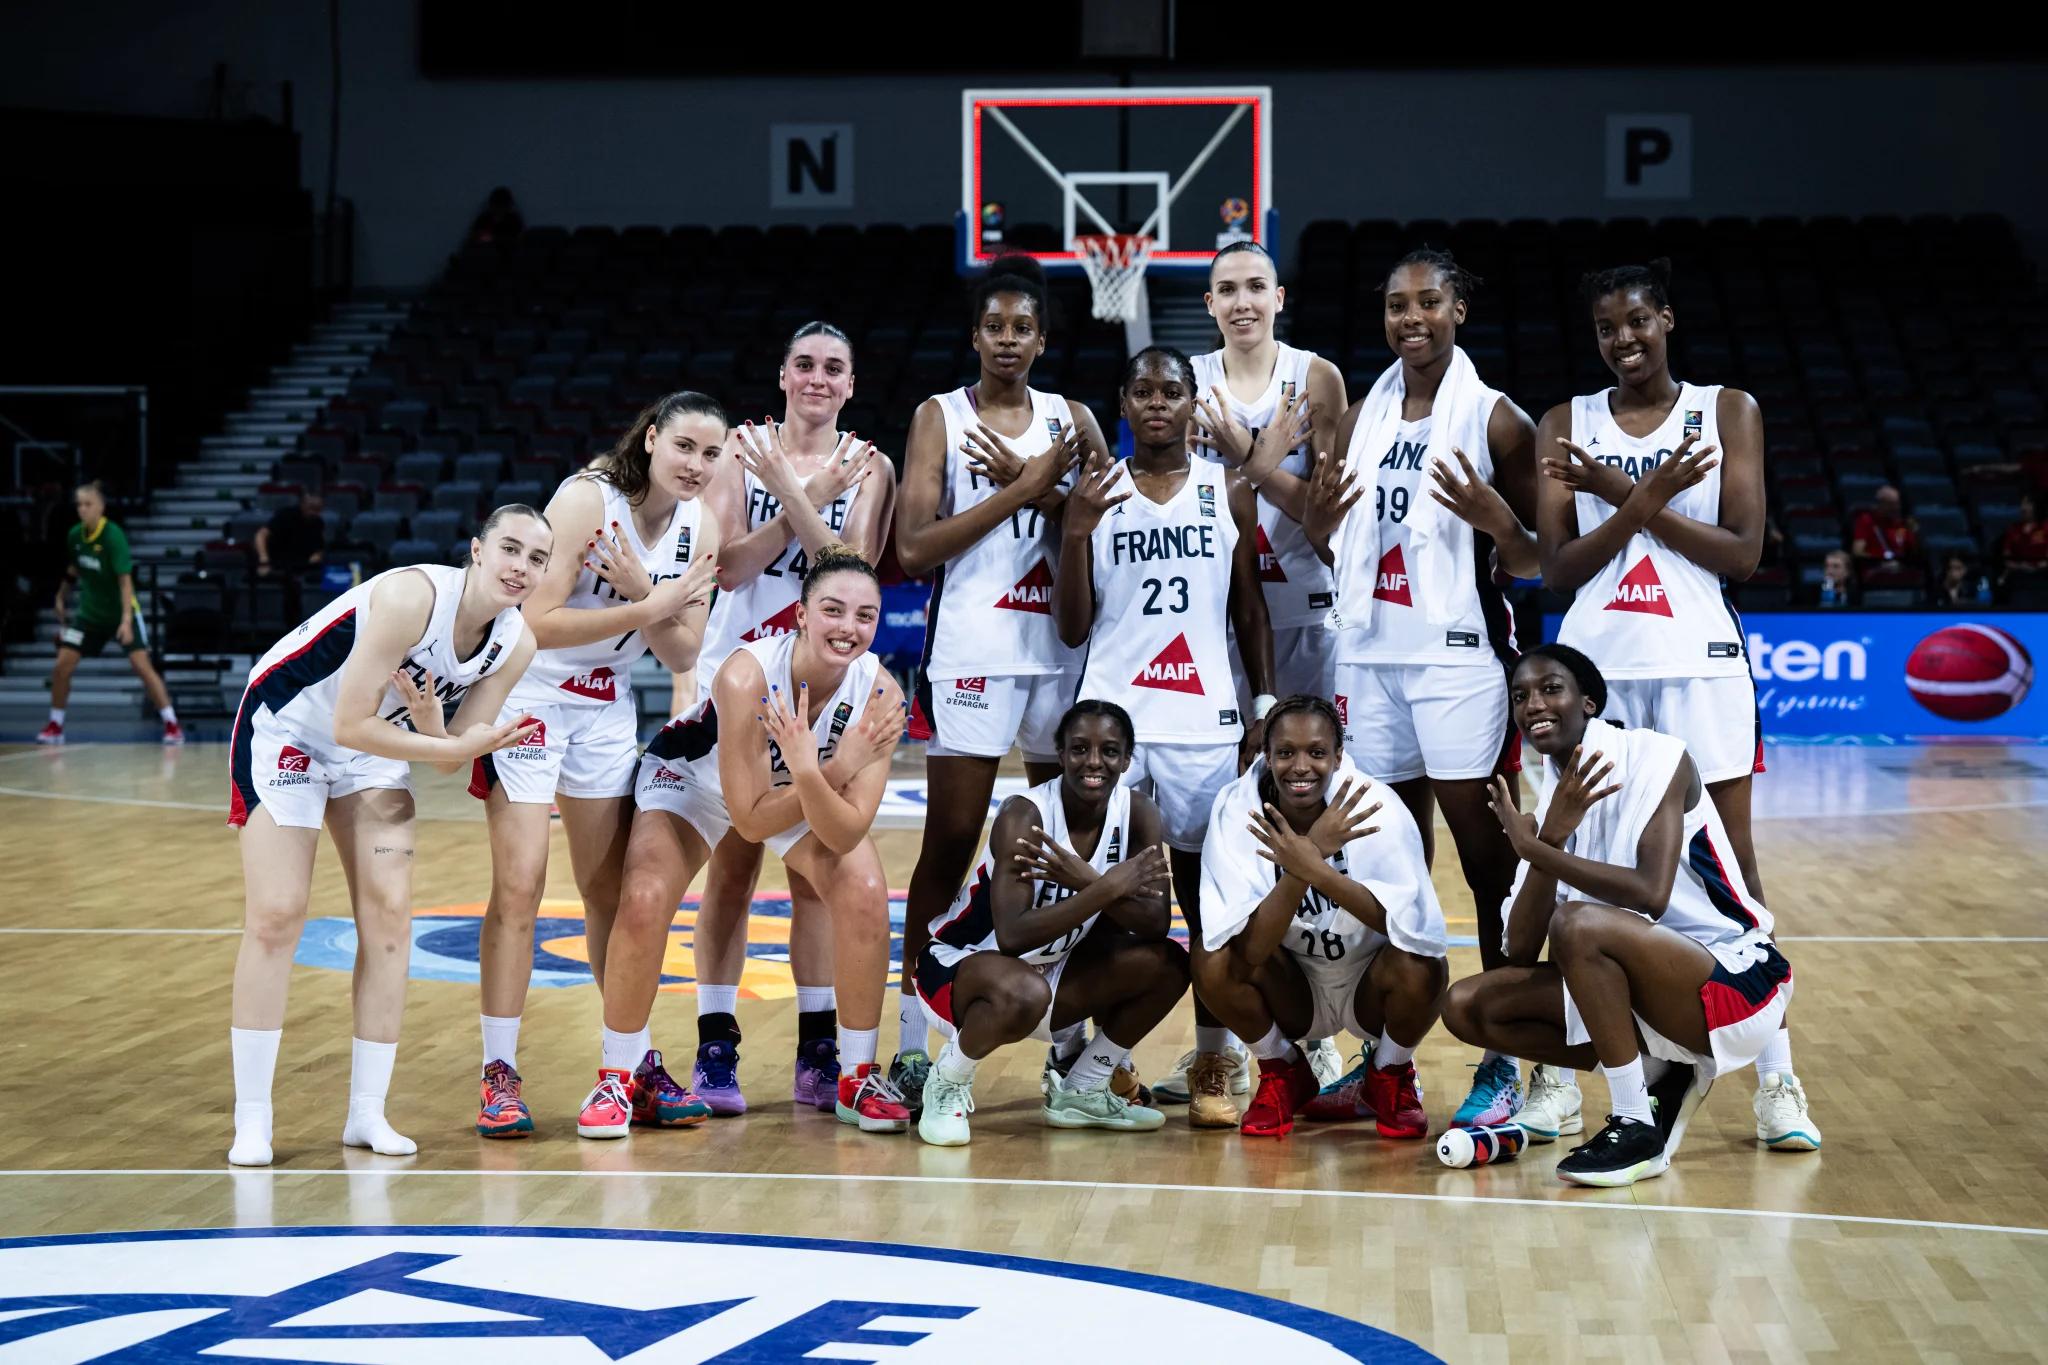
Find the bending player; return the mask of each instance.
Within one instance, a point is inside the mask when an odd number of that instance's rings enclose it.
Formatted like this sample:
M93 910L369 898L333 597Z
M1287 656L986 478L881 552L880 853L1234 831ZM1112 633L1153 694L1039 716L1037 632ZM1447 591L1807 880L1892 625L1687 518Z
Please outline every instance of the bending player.
M584 916L592 973L602 984L606 946L617 903L639 757L637 702L629 679L634 662L650 650L671 670L691 667L698 651L720 538L718 520L704 515L704 491L720 465L728 425L719 404L703 394L683 390L645 407L607 455L561 484L548 505L548 520L587 543L551 562L524 610L539 649L500 719L529 715L540 727L520 746L476 763L470 793L485 800L492 850L492 887L480 941L483 1056L478 1134L487 1137L522 1137L534 1131L517 1066L517 1042L532 969L534 926L546 882L551 804L559 809ZM709 1111L671 1077L652 1048L635 1062L636 1121L659 1125L700 1121Z
M914 981L929 1018L948 1039L928 1077L918 1132L928 1144L957 1147L968 1142L975 1066L997 1047L1029 1037L1050 1042L1054 1034L1094 1018L1097 1030L1063 1077L1050 1078L1041 1112L1055 1127L1152 1130L1165 1121L1158 1110L1129 1103L1111 1090L1112 1074L1183 996L1188 984L1187 953L1168 938L1170 869L1162 846L1160 812L1149 797L1121 783L1135 744L1130 716L1112 702L1084 699L1065 712L1055 734L1062 775L1003 803L976 872L915 963Z
M1446 930L1415 823L1401 802L1387 807L1370 780L1345 758L1339 716L1326 700L1296 695L1279 703L1268 718L1262 756L1214 801L1203 859L1204 926L1193 953L1196 986L1230 1027L1249 1040L1261 1066L1259 1089L1240 1127L1246 1136L1282 1136L1317 1090L1315 1076L1294 1038L1328 1038L1347 1028L1369 1042L1362 1077L1368 1105L1386 1138L1420 1138L1428 1132L1412 1055L1437 1016L1447 979Z
M1557 637L1598 661L1610 681L1612 713L1619 724L1660 730L1684 741L1728 830L1732 854L1754 894L1762 896L1751 831L1751 778L1764 769L1761 730L1744 631L1725 594L1724 584L1749 578L1759 561L1765 528L1764 439L1759 407L1749 393L1721 386L1680 383L1669 372L1668 339L1676 324L1669 300L1669 263L1589 274L1583 282L1597 347L1617 384L1551 409L1541 424L1540 528L1545 585L1577 594ZM1759 1140L1778 1150L1814 1150L1821 1140L1792 1067L1789 1031L1758 1057L1759 1088L1753 1100ZM1576 1132L1576 1082L1568 1076L1532 1077L1532 1087L1552 1092L1538 1126Z
M909 1116L900 1096L874 1064L890 944L886 885L878 853L868 836L905 718L901 690L868 650L880 620L880 592L873 568L845 546L829 545L812 558L792 632L742 644L719 670L710 696L654 738L641 762L618 915L611 938L603 984L605 1023L600 1076L579 1117L578 1134L598 1139L626 1136L633 1106L631 1066L648 1051L650 1017L671 924L689 884L729 829L770 848L824 897L834 930L835 989L840 1002L838 1118L868 1131L903 1131Z
M1032 366L1045 350L1049 319L1044 273L1030 256L999 257L973 288L970 338L980 363L976 384L929 398L918 408L909 431L897 535L898 558L907 575L934 577L911 738L927 741L929 801L918 861L910 881L903 942L904 962L917 961L933 919L949 907L964 882L981 836L1001 758L1018 746L1029 782L1036 785L1058 776L1052 732L1074 695L1072 658L1059 641L1050 612L1054 562L1059 554L1052 516L1064 500L1068 472L1082 452L1108 450L1097 421L1085 405L1028 387ZM927 1024L913 989L900 997L901 1046L890 1074L916 1104L928 1069Z
M1271 707L1272 639L1256 564L1256 496L1246 479L1191 451L1188 440L1194 394L1192 366L1178 350L1151 346L1130 359L1119 389L1123 412L1137 445L1127 462L1092 456L1066 505L1053 605L1061 639L1069 647L1087 646L1077 694L1082 698L1122 698L1133 716L1139 748L1124 781L1143 785L1160 808L1176 893L1191 932L1200 932L1201 850L1214 797L1237 776L1247 721L1240 714L1226 637L1233 626L1255 698L1254 717ZM1249 1090L1249 1055L1202 1003L1197 991L1195 1055L1186 1068L1190 1123L1200 1127L1235 1127L1242 1117L1229 1095L1239 1072L1238 1094Z
M473 541L467 566L421 565L389 570L349 590L270 648L253 666L231 740L230 824L239 828L245 884L245 921L234 974L231 1039L236 1093L233 1165L268 1166L272 1157L272 1087L293 956L304 922L321 825L326 822L347 879L359 943L353 989L355 1019L348 1115L342 1141L389 1155L411 1155L417 1145L394 1130L383 1113L400 1028L409 962L414 808L408 764L420 760L450 772L538 733L526 718L495 721L535 650L518 609L548 568L554 535L543 516L528 506L496 508ZM459 700L450 734L442 705Z
M879 562L892 517L895 488L894 465L837 423L854 390L854 356L846 334L826 321L800 325L787 343L778 376L785 404L781 423L740 429L740 458L717 472L705 497L730 535L720 550L718 591L696 667L696 697L710 696L717 670L740 644L792 630L799 589L811 558L832 541L845 542L873 563ZM740 1034L735 1009L747 951L748 922L762 861L761 847L729 832L713 851L693 934L699 1045L691 1087L719 1117L746 1112L737 1070ZM798 1018L793 1101L828 1111L836 1106L839 1065L836 1051L830 916L819 894L797 875L790 879L789 963L795 983Z
M1526 653L1511 678L1514 715L1526 743L1546 760L1547 785L1533 817L1512 807L1505 779L1497 784L1495 811L1523 863L1510 907L1504 945L1511 964L1456 983L1445 1002L1445 1022L1460 1039L1561 1068L1600 1066L1608 1081L1612 1110L1603 1130L1558 1164L1559 1176L1583 1185L1622 1186L1666 1171L1692 1113L1717 1075L1750 1064L1777 1034L1793 992L1792 969L1774 946L1770 913L1747 890L1718 812L1685 745L1667 734L1597 720L1608 698L1608 684L1590 660L1569 646L1551 644Z

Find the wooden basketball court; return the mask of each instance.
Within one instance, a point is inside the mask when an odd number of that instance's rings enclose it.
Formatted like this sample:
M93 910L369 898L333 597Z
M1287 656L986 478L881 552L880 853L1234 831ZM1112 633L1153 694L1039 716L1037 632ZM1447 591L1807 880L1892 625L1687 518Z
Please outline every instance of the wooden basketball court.
M339 1147L349 1068L347 971L298 966L277 1079L276 1166L230 1172L229 981L243 894L234 834L224 826L225 748L77 744L1 751L0 1035L6 1047L0 1153L0 1236L289 1225L480 1224L746 1233L953 1248L1147 1272L1290 1301L1365 1322L1448 1359L2024 1359L2048 1349L2048 1127L2029 1116L2048 1085L2048 1050L2036 1032L2048 973L2048 750L2013 747L1776 750L1759 790L1758 848L1781 943L1798 970L1795 1059L1827 1143L1819 1154L1769 1154L1754 1142L1748 1071L1719 1082L1667 1176L1612 1193L1565 1186L1551 1172L1570 1140L1497 1168L1447 1170L1427 1143L1390 1144L1361 1126L1300 1127L1284 1141L1189 1130L1179 1109L1154 1136L1056 1132L1037 1119L1039 1047L1011 1047L981 1069L971 1146L938 1150L906 1136L868 1136L787 1102L795 1008L785 997L742 1001L747 1117L605 1143L578 1140L572 1119L596 1066L598 999L589 985L533 991L519 1059L540 1131L535 1141L491 1143L473 1136L478 1042L476 986L414 975L390 1114L421 1151L397 1160ZM489 884L481 811L457 782L423 773L415 906L453 921L478 912ZM1467 1086L1469 1051L1437 1031L1417 1057L1437 1131ZM657 1001L654 1040L683 1059L694 1045L694 1004L685 987ZM1167 1070L1192 1037L1186 1005L1137 1055L1145 1075ZM1470 905L1446 839L1436 875L1454 936L1473 933ZM349 911L330 849L323 848L312 916L344 920ZM894 886L907 883L919 836L900 828L878 836ZM580 914L558 830L546 914ZM772 997L787 971L757 961L748 984ZM1474 949L1452 949L1453 978L1478 969ZM1605 1090L1589 1076L1585 1110L1596 1127ZM1018 1346L1039 1359L1057 1337Z

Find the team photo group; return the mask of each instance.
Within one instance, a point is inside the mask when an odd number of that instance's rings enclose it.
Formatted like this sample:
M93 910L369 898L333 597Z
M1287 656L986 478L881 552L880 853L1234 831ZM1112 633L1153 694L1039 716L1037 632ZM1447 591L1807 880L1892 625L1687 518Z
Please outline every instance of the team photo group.
M904 451L880 451L839 425L859 368L849 337L826 320L799 327L783 351L780 417L747 420L697 391L665 396L540 507L501 505L484 521L463 564L393 567L334 599L257 660L233 726L230 801L247 891L233 990L234 1165L270 1164L273 1080L323 824L345 873L357 929L353 1064L342 1142L397 1156L417 1149L385 1116L407 990L415 840L411 764L466 778L485 812L492 872L481 936L480 1137L533 1137L517 1056L556 814L568 849L603 1011L596 1080L574 1121L585 1140L744 1114L737 1008L751 906L767 849L787 872L797 1025L791 1096L865 1132L969 1143L978 1065L1007 1043L1044 1044L1041 1117L1052 1127L1148 1132L1181 1105L1191 1126L1277 1138L1304 1121L1371 1123L1389 1141L1432 1137L1416 1050L1439 1027L1470 1050L1471 1082L1435 1149L1446 1165L1471 1165L1572 1136L1560 1178L1611 1187L1663 1174L1715 1080L1747 1069L1758 1142L1784 1152L1821 1145L1790 1055L1794 970L1777 948L1751 834L1751 784L1765 764L1745 636L1723 589L1755 571L1765 538L1763 417L1749 393L1673 376L1668 264L1620 265L1585 278L1585 332L1614 383L1532 418L1457 346L1479 281L1428 246L1385 264L1382 320L1391 363L1358 395L1333 363L1276 338L1287 294L1265 248L1245 240L1215 255L1205 292L1221 345L1201 356L1149 345L1125 364L1107 437L1108 396L1033 389L1033 363L1060 339L1040 266L1006 256L970 282L962 313L980 373L917 407ZM902 930L896 1048L882 1041L893 971L889 879L871 833L901 748L921 744L928 806ZM672 1073L655 1042L682 1021L654 1013L678 906L695 889L696 1060ZM874 654L885 575L931 580L922 665L902 682ZM1472 898L1480 970L1456 980L1431 865L1453 857ZM1550 644L1518 640L1504 585L1535 579L1574 600ZM631 672L644 653L677 676L676 717L643 747ZM1182 1038L1192 1009L1194 1046L1170 1074L1141 1077L1131 1052L1161 1027ZM1028 788L993 805L1013 750ZM1605 1115L1583 1096L1577 1073L1600 1071Z

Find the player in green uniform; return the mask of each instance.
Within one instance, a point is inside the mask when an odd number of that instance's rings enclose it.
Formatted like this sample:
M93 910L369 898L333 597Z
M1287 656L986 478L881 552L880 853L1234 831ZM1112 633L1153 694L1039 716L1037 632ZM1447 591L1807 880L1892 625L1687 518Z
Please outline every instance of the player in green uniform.
M152 663L143 624L136 611L130 550L124 531L107 517L105 498L97 480L80 486L75 495L80 522L68 532L67 543L69 567L56 595L55 608L59 626L58 649L51 681L50 720L37 737L39 743L61 745L65 739L64 722L72 675L82 658L98 656L110 638L122 646L163 721L163 744L179 745L185 741L165 685ZM66 586L77 584L76 605L67 613Z

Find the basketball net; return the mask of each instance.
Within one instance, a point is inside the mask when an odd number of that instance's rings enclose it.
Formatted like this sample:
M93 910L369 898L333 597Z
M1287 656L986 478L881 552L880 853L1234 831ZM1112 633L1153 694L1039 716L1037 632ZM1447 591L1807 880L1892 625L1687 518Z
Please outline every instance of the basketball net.
M1153 252L1154 238L1141 234L1078 234L1075 243L1093 295L1093 316L1100 320L1130 323L1136 319L1144 274Z

